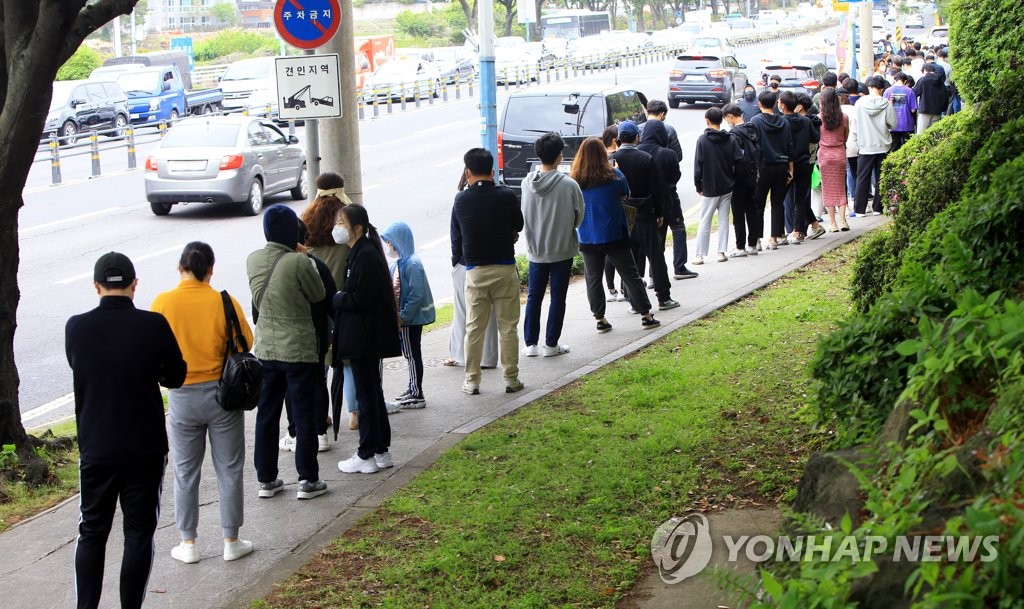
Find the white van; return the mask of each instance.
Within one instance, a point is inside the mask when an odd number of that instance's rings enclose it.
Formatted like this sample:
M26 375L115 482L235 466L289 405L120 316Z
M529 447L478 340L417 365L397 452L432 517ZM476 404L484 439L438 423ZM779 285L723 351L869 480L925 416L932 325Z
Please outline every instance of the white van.
M240 60L231 64L221 77L220 86L224 94L223 108L228 111L239 110L248 108L257 113L263 113L269 104L272 112L276 114L280 102L277 91L275 69L275 57L262 57L251 59Z

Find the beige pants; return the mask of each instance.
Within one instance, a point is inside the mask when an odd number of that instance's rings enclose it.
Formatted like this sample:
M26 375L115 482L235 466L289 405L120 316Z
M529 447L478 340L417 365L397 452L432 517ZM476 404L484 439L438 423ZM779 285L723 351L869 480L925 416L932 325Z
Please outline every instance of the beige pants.
M466 270L465 290L466 308L465 365L465 380L470 383L479 384L481 377L481 362L483 350L485 329L493 311L496 315L499 340L499 357L506 382L518 380L518 324L520 319L519 276L515 265L485 265Z

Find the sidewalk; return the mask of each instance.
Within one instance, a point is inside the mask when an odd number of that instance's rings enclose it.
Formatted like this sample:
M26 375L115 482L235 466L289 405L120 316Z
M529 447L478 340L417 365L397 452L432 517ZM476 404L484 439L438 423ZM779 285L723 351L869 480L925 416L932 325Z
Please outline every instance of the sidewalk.
M310 501L295 500L296 480L292 453L280 453L281 477L286 483L286 491L271 499L258 499L251 452L255 412L247 414L246 522L240 536L255 542L254 554L229 564L222 560L215 480L209 460L204 464L199 529L200 564L185 565L170 558L170 549L179 541L173 518L173 484L169 471L165 478L163 505L156 537L156 554L145 607L194 609L244 607L267 593L275 583L298 569L316 552L431 464L444 449L500 417L662 337L676 329L738 299L886 221L881 217L852 219L850 233L828 233L819 239L755 256L694 267L701 275L698 279L672 282L672 297L683 305L673 310L654 313L663 324L658 330L641 330L639 316L628 314L628 303L608 303L608 318L615 330L601 336L595 332L582 280L570 285L562 342L572 347L569 354L553 358L520 358L520 377L527 389L517 394L505 394L500 370L485 370L478 397L461 394L462 369L443 367L440 362L448 356L448 332L442 329L424 335L426 409L402 412L391 417L394 468L371 475L340 474L335 464L355 452L356 434L343 429L329 452L320 453L321 477L328 483L329 493ZM6 609L73 606L75 598L73 563L78 512L77 497L0 535L0 596ZM118 514L108 546L103 608L118 606L117 586L121 549L120 518ZM406 378L404 360L386 362L385 396L394 396L405 390Z

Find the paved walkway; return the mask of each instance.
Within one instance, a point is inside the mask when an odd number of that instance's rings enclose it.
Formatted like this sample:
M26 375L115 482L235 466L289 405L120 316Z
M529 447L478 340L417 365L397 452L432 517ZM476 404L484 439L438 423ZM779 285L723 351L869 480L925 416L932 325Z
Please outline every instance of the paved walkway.
M271 499L257 499L253 467L246 468L246 522L240 536L253 541L257 551L240 561L223 562L214 475L207 459L200 496L199 546L201 561L189 566L170 559L170 550L179 540L173 522L172 481L167 475L156 545L157 551L145 607L195 609L245 607L307 561L311 555L351 526L354 522L433 463L442 450L498 418L668 334L674 330L740 298L884 222L884 218L853 219L851 232L830 234L798 246L788 246L753 257L695 267L702 275L695 280L673 281L672 297L682 304L680 308L655 314L663 322L659 330L641 330L639 317L628 313L628 303L608 303L608 318L615 330L597 335L581 280L570 286L562 341L571 347L571 353L556 358L521 358L521 377L527 388L518 394L505 394L500 370L484 370L480 396L465 396L459 391L463 370L439 365L447 355L448 332L442 329L424 336L426 409L392 415L394 469L371 475L340 474L335 463L352 455L356 445L356 433L344 431L328 453L320 453L321 474L331 492L308 502L295 500L296 477L290 453L281 453L281 476L286 482L286 491ZM78 507L77 497L0 535L0 596L6 609L74 606L73 563ZM121 553L120 519L118 515L108 547L105 592L101 607L117 607L117 580ZM390 360L385 373L385 396L397 395L405 389L406 377L402 360ZM252 439L255 413L246 414L247 438ZM250 441L247 462L252 464Z

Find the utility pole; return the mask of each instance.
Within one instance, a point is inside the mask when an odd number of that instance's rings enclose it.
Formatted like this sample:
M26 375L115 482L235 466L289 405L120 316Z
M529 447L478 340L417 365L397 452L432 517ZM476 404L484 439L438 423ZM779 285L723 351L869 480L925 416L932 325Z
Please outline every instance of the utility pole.
M496 87L494 41L493 0L479 0L478 7L478 27L480 70L480 102L482 147L489 151L497 162L498 151L497 145Z
M311 203L315 198L316 194L315 182L321 171L320 120L316 119L305 119L304 124L306 136L305 141L307 180L307 202ZM316 50L304 50L305 55L316 55ZM345 100L345 90L342 83L341 92L341 99ZM353 65L351 62L347 64L341 63L339 58L340 66ZM334 121L325 119L323 123L329 123ZM342 66L341 79L345 71ZM336 40L340 36L336 36L331 40Z
M130 37L131 35L130 45L131 55L133 56L137 54L137 50L136 43L137 45L136 26L136 19L134 9L130 15Z
M123 53L120 20L120 15L112 21L112 43L114 55L115 58L121 57Z
M858 80L863 83L872 73L874 65L874 46L873 39L872 18L873 0L863 0L859 3L860 13L859 25L860 31L860 46L861 50L858 58L859 68L859 75Z
M339 54L340 69L342 118L319 120L322 158L314 174L312 163L308 164L310 185L314 183L321 170L338 172L345 179L345 192L354 203L364 204L363 194L356 84L354 68L355 56L352 0L340 0L342 18L338 32L323 50ZM309 188L311 199L315 194L315 186Z

